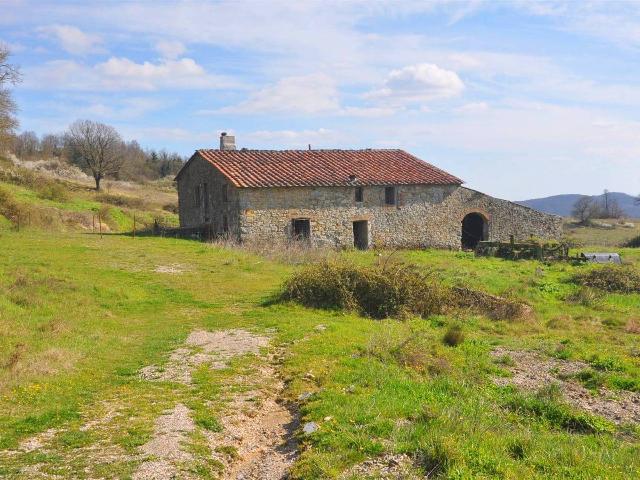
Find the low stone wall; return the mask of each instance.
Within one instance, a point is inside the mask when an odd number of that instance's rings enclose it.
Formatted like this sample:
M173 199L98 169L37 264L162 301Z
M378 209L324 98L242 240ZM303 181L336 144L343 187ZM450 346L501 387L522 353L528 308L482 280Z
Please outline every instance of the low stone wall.
M311 241L316 244L343 247L353 246L353 221L368 220L370 246L411 248L430 247L459 249L461 242L461 222L465 215L471 212L479 212L488 222L488 241L508 240L511 234L517 239L524 239L533 236L545 239L559 238L562 231L562 218L540 212L503 200L497 199L463 187L451 186L404 185L397 187L397 206L386 206L384 202L384 186L364 187L364 198L362 203L355 203L354 187L313 187L250 189L239 189L239 234L242 239L290 238L292 218L308 218L311 226Z

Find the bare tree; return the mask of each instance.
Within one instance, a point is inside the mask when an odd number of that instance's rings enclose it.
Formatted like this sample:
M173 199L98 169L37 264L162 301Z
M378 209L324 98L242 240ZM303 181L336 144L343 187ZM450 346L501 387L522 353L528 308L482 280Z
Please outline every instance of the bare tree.
M17 111L17 107L12 97L9 87L17 84L21 79L19 68L16 65L9 63L10 52L8 48L0 44L0 146L6 143L11 136L18 125L18 121L15 115Z
M32 131L26 131L15 137L14 142L13 151L16 156L22 159L28 159L36 156L40 149L40 142L36 133Z
M40 148L42 156L45 158L61 157L64 145L64 141L61 135L49 134L44 134L40 142Z
M583 196L576 201L573 206L572 215L580 221L580 223L585 224L589 223L593 218L596 218L599 212L599 207L592 197Z
M71 125L66 135L66 142L73 158L83 163L90 171L95 181L96 190L100 190L100 181L108 175L114 176L118 175L124 161L123 148L123 142L119 134L113 127L100 123L87 120L78 120Z
M614 199L609 199L608 203L607 214L607 218L619 219L625 216L626 214L624 210L620 205L616 198L612 198Z

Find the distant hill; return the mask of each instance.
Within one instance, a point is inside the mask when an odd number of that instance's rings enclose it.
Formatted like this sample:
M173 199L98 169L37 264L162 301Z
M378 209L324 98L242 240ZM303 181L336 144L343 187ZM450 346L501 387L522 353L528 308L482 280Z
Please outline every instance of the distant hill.
M545 212L563 216L570 216L573 206L577 199L583 196L579 194L563 194L541 198L519 201L517 203ZM625 216L633 218L640 218L640 205L634 204L635 197L626 193L614 192L609 192L609 198L616 200L625 213ZM599 201L603 201L603 194L591 197Z

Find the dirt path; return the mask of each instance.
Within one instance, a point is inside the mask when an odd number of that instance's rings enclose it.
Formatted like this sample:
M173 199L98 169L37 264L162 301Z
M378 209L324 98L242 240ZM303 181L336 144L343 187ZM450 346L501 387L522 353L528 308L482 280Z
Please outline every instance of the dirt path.
M168 361L162 366L150 365L140 371L141 380L164 383L153 387L153 391L163 392L175 401L162 401L165 409L155 419L151 416L145 421L154 423L151 435L138 449L126 450L115 441L129 427L126 418L140 422L129 398L116 396L91 407L90 412L75 432L66 427L51 429L24 440L16 450L1 452L0 461L38 453L60 455L56 463L32 463L22 468L16 478L75 478L79 475L88 478L102 478L116 463L123 472L131 471L133 480L160 480L208 478L277 480L286 478L297 454L295 435L299 425L295 410L282 401L284 386L277 369L278 355L265 355L260 351L269 345L270 338L239 329L219 331L194 330L183 344L170 353ZM214 370L226 368L231 360L246 355L256 356L238 369L239 375L220 375L220 397L209 400L199 397L192 376L193 370L206 364ZM70 434L96 440L75 448L60 449L60 438ZM218 420L222 428L219 432L212 431L210 426L198 423L195 407ZM148 401L154 403L156 399L150 394Z
M254 354L260 357L260 366L247 375L234 377L229 384L223 386L225 406L219 416L223 431L216 433L203 430L214 459L223 466L222 478L244 480L258 479L265 480L277 480L286 478L289 470L296 458L297 446L294 435L299 425L297 417L292 409L281 401L284 385L276 372L274 356L260 356L260 348L268 346L269 337L259 336L247 331L235 329L213 332L199 330L191 333L183 346L171 353L168 363L161 368L156 366L145 367L141 372L142 378L152 381L170 381L191 384L191 370L205 363L212 368L224 368L231 359L240 355ZM153 438L140 449L148 458L139 468L134 476L134 480L164 480L179 477L181 473L180 465L193 457L184 449L188 434L196 430L188 408L180 404L173 410L158 419Z
M229 412L222 418L223 432L208 437L213 451L228 451L229 447L234 448L238 456L235 460L227 456L225 473L222 478L238 480L277 480L285 478L296 457L297 445L294 434L299 426L299 421L293 409L279 401L284 385L277 377L275 370L271 364L265 364L254 374L257 378L274 381L267 389L253 390L234 397L225 411Z

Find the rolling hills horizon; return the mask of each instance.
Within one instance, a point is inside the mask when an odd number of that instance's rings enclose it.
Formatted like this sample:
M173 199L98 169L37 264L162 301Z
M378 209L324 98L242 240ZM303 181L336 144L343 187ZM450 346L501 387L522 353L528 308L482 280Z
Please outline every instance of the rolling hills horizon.
M604 199L604 194L598 195L568 194L560 194L551 196L518 201L514 202L544 212L564 216L570 216L575 202L580 198L586 196L593 198L601 203ZM617 201L619 205L625 213L624 217L636 218L640 218L640 205L635 202L636 197L627 193L619 192L608 192L610 200Z

